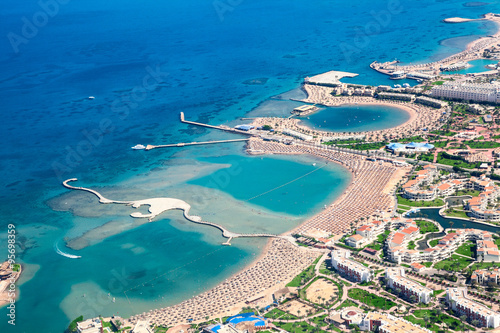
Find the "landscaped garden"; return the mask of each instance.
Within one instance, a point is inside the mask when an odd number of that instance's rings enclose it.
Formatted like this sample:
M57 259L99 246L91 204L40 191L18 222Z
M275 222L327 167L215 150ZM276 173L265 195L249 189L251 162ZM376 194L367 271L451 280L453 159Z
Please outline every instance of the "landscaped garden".
M348 291L348 296L353 299L358 300L363 303L369 306L384 310L388 310L397 304L391 300L387 299L388 298L381 297L367 291L357 288L353 288Z

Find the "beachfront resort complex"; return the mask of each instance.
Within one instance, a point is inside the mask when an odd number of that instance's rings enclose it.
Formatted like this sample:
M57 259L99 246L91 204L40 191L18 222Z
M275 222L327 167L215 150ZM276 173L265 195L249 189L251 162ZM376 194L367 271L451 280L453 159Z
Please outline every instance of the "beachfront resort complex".
M67 333L313 333L356 332L407 333L500 332L500 28L500 14L488 13L473 19L450 17L438 23L446 28L460 27L473 20L481 30L494 25L497 31L469 42L463 51L429 62L406 62L402 59L372 57L368 46L360 50L370 56L362 64L374 80L366 82L367 73L352 73L339 66L313 71L308 66L293 75L296 90L269 98L252 111L231 118L227 114L250 107L242 101L253 88L268 97L271 86L285 86L280 77L238 80L238 100L217 103L217 97L196 100L192 94L180 94L193 105L170 108L168 127L153 123L154 107L145 102L166 86L181 90L192 83L179 78L191 71L193 81L199 73L188 56L168 80L150 89L161 71L150 68L130 96L120 95L111 108L121 120L98 122L99 129L84 129L82 133L90 142L67 147L64 168L56 161L51 164L58 175L55 198L37 193L50 207L51 226L35 226L25 233L41 232L48 240L36 242L23 235L10 247L36 254L36 259L50 254L73 263L73 284L60 299L60 315L67 317ZM41 264L26 265L22 253L0 264L0 303L11 316L26 303L43 304L22 289L32 280L49 275L50 280L61 274L52 262L50 275ZM114 132L134 163L120 168L133 178L121 187L106 183L119 168L93 162L92 152L116 148L108 138ZM104 252L127 251L129 266L99 266L90 258L96 246L104 246ZM213 2L222 27L245 11L236 0L229 4ZM148 125L133 135L119 126L135 117ZM91 95L65 104L88 103L88 114L104 107ZM76 227L55 232L58 217L67 213ZM269 159L274 161L253 179L248 173ZM206 70L196 88L200 94L213 74ZM280 61L296 61L306 53L280 55ZM148 108L148 117L138 114L133 98ZM51 307L50 295L56 288L37 289ZM477 11L490 4L468 3L462 7ZM289 200L290 187L296 185L299 199ZM90 281L77 264L86 269L92 264ZM244 185L235 190L233 181L244 178ZM201 50L178 43L195 54ZM227 109L216 115L207 108ZM93 175L85 180L83 168ZM232 85L233 78L219 81ZM109 269L111 278L100 275ZM217 90L213 80L208 90ZM290 180L286 172L297 172ZM13 182L5 188L21 186ZM71 116L84 112L74 109ZM124 102L126 110L116 108ZM166 242L171 250L163 251ZM166 133L149 133L161 129Z

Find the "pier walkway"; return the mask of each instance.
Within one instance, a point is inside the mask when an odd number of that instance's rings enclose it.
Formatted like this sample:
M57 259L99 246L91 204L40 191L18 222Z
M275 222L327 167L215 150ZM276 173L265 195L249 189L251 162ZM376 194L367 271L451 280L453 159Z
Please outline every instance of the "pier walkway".
M209 141L201 142L181 143L174 144L158 145L147 145L145 149L146 151L158 148L180 147L196 145L203 145L210 144L225 143L236 142L247 141L250 139L231 139L229 140L225 140Z
M203 127L221 130L228 132L251 136L255 135L253 133L246 131L240 130L223 125L218 126L201 123L190 121L185 120L184 112L180 112L180 122L188 124Z
M72 178L64 181L63 186L69 189L89 192L99 198L99 202L105 204L125 204L134 208L138 208L143 205L147 205L150 206L149 211L150 214L143 214L139 212L135 212L129 215L135 218L148 218L150 222L157 216L168 210L178 209L183 210L183 214L186 219L194 223L210 226L219 229L224 237L228 239L223 245L231 245L230 242L233 238L254 237L280 238L287 239L287 237L273 234L258 233L248 234L243 234L232 232L220 225L212 222L204 221L200 216L190 215L189 213L191 206L186 202L182 200L173 198L155 198L131 201L119 201L107 199L97 191L87 188L69 185L69 182L77 181L77 178Z

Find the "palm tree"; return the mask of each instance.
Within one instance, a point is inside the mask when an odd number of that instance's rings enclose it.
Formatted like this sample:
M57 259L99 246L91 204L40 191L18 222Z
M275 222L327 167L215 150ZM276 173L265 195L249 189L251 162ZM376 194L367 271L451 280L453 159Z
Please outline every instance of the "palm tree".
M424 324L427 326L429 326L431 324L430 320L431 318L429 314L427 313L426 313L423 318L426 323ZM415 296L413 295L412 295L413 297Z

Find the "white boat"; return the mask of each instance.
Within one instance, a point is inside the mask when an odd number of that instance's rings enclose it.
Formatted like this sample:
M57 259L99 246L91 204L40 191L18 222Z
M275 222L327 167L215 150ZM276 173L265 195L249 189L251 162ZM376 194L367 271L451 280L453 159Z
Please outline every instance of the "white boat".
M138 144L132 147L131 148L131 149L138 150L142 150L146 148L145 146L141 144Z
M316 163L313 163L312 166L316 166Z
M89 95L88 99L92 100L96 98L94 96L90 96Z

